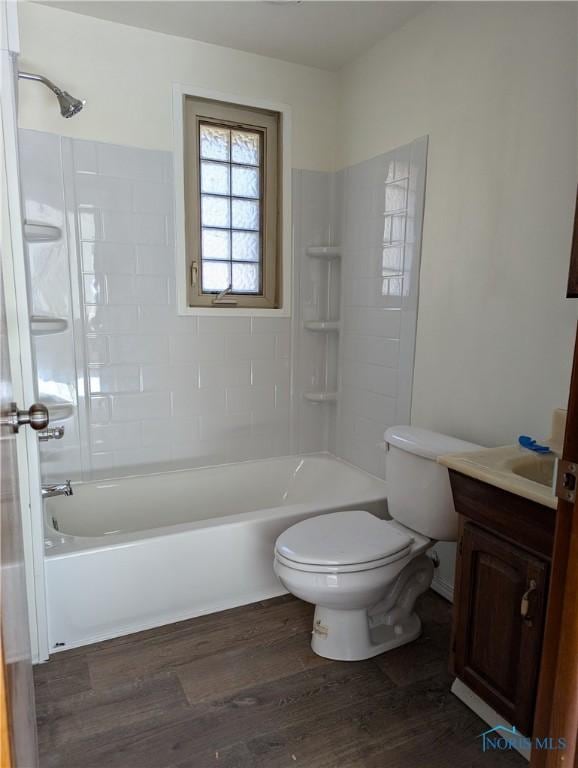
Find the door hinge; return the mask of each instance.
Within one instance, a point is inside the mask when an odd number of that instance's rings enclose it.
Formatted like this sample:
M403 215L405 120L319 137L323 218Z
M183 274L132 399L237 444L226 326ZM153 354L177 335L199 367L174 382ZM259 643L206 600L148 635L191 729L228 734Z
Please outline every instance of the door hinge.
M556 485L556 496L559 498L569 502L575 502L576 498L576 493L578 466L576 463L560 459L558 463L558 469Z

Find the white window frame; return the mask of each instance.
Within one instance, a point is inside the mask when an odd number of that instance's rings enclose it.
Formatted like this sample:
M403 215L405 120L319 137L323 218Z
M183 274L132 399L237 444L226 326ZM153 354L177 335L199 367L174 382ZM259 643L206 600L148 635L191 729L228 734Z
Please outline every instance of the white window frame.
M291 316L292 282L292 271L291 164L291 109L286 105L248 98L239 95L175 83L173 87L174 169L175 199L176 290L178 314L190 316L230 316L285 317ZM185 177L184 129L185 125L184 102L187 96L213 100L276 112L280 114L280 164L281 176L280 185L281 201L280 242L282 253L278 263L281 274L281 285L280 306L276 308L230 307L209 307L189 306L187 296L188 276L186 246Z

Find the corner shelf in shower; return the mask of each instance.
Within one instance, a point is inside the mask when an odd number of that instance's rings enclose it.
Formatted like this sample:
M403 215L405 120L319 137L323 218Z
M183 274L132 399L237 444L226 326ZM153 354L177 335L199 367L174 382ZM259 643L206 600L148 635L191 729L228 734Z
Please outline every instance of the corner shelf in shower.
M52 242L55 242L61 239L62 235L62 230L58 227L51 225L40 223L25 221L23 226L24 234L24 238L27 243Z
M32 336L38 336L61 333L68 329L68 320L64 318L47 316L33 315L30 318L30 328Z
M311 402L318 403L335 403L337 400L337 392L317 392L315 393L305 393L304 395L305 399Z
M332 260L340 257L341 253L341 249L340 246L309 246L306 250L308 256L315 258L328 260Z
M303 327L310 331L317 332L338 332L341 326L340 321L306 321Z

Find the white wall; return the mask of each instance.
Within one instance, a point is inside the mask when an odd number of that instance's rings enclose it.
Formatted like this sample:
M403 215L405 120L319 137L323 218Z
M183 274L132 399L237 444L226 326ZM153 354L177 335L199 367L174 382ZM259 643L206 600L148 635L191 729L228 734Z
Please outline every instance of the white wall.
M577 302L564 299L576 186L576 3L526 3L436 3L342 71L341 136L341 166L359 162L426 134L430 135L412 416L412 422L489 445L512 442L520 432L544 436L548 431L552 408L566 404Z
M44 74L74 95L88 100L85 110L73 119L62 120L52 93L35 83L20 83L20 126L76 138L94 140L151 149L172 150L172 82L179 82L253 98L285 103L292 108L293 130L293 166L315 170L333 170L336 152L336 116L338 77L333 73L221 47L117 24L31 3L19 3L21 44L20 69Z

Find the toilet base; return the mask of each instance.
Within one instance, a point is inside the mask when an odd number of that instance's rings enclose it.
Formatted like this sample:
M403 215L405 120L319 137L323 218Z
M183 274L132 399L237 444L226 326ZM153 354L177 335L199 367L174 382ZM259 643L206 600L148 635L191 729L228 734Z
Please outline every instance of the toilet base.
M311 645L313 651L318 655L332 660L353 661L368 659L414 640L421 634L421 622L415 611L398 624L370 626L366 609L349 611L329 609L317 606L315 611Z
M415 640L421 634L421 622L414 609L417 598L430 587L433 577L433 562L423 553L408 563L388 589L382 599L368 609L356 608L352 610L329 608L316 604L311 645L313 651L320 656L334 660L353 661L370 658Z

